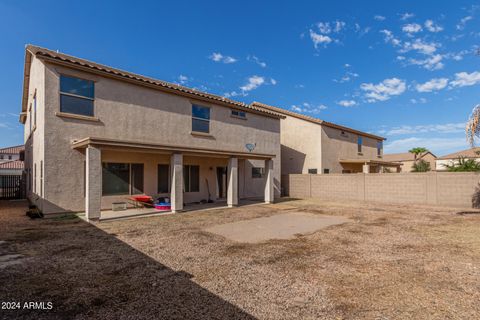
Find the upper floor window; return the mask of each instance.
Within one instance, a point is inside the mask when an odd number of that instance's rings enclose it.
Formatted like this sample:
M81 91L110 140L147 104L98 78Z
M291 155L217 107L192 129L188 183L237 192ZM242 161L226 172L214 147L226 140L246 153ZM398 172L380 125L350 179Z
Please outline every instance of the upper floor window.
M357 149L358 153L361 153L362 151L363 138L360 136L358 136L357 141Z
M315 168L316 169L308 169L308 174L317 174L318 172L319 171Z
M94 116L94 81L86 80L68 76L60 75L60 111L62 112L87 116Z
M377 144L377 156L381 156L382 154L383 145L383 141L378 141Z
M231 110L231 115L235 117L246 118L246 112L237 110Z
M210 115L210 108L196 105L192 105L192 131L196 132L209 133Z

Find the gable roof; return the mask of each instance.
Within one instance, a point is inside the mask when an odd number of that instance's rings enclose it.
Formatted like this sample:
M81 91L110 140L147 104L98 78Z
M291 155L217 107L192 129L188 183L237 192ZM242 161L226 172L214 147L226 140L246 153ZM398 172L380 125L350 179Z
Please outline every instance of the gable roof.
M33 55L49 62L57 64L64 65L85 71L91 72L142 85L147 86L171 93L207 101L230 107L237 108L275 118L284 118L283 115L261 107L248 104L183 86L152 78L136 74L111 67L44 48L32 45L26 45L22 106L22 113L20 116L20 120L23 124L25 120L25 112L27 111L30 71L30 67Z
M385 160L396 162L405 161L414 161L416 156L412 153L408 152L404 153L401 153L385 154L381 157ZM417 157L417 160L421 159L428 154L430 154L435 158L437 158L434 154L429 151L428 151L421 154Z
M19 154L20 152L25 150L25 149L24 145L16 145L18 146L14 146L2 148L0 150L0 154Z
M265 108L265 109L269 109L273 111L287 116L291 116L296 118L314 123L341 130L357 134L363 136L368 137L379 140L386 140L386 138L347 127L333 123L329 122L316 118L280 108L268 105L258 102L253 102L252 105Z
M449 154L443 156L438 158L439 159L457 159L461 157L470 158L480 158L480 147L474 147L476 148L472 148L464 150ZM479 154L476 153L479 152Z

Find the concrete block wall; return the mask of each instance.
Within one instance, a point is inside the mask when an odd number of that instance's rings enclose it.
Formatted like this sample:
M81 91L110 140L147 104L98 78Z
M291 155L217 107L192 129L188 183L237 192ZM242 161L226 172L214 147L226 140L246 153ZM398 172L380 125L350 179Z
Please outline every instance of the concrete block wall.
M437 172L427 173L402 173L380 174L327 174L323 175L293 174L284 176L283 178L286 195L297 198L312 198L342 200L349 200L372 201L381 202L438 205L452 207L471 207L471 198L477 185L480 181L480 174L467 172L463 173Z

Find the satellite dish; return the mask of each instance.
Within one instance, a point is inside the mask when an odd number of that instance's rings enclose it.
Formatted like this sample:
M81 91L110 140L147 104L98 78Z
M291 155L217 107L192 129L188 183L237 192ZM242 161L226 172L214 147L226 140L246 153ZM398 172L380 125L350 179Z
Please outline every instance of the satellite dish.
M256 145L256 143L252 144L253 143L247 143L245 146L249 152L251 152L255 149Z

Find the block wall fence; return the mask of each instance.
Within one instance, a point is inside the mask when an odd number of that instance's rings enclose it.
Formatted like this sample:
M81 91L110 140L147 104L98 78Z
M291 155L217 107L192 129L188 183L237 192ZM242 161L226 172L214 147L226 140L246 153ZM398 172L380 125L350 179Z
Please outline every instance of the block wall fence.
M454 207L471 207L471 199L477 185L480 181L480 174L468 172L430 172L426 173L409 173L357 174L292 174L282 176L282 186L284 195L295 198L313 198L339 200L353 200L395 203L421 204Z

